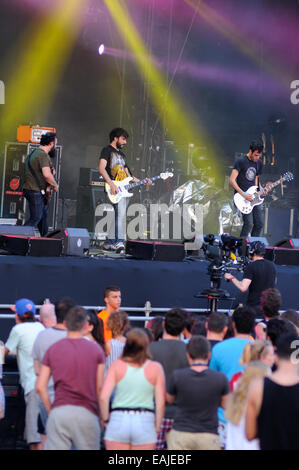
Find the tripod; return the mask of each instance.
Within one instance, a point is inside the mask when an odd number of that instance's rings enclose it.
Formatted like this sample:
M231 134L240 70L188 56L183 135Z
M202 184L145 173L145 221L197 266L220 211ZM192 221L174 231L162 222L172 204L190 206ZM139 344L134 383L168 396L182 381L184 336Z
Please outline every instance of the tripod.
M217 308L219 300L230 300L232 301L236 299L230 296L229 292L222 289L220 289L221 283L222 271L218 268L211 264L208 269L208 273L210 274L210 288L204 290L200 293L195 295L196 298L204 298L208 299L209 311L212 312L217 312Z

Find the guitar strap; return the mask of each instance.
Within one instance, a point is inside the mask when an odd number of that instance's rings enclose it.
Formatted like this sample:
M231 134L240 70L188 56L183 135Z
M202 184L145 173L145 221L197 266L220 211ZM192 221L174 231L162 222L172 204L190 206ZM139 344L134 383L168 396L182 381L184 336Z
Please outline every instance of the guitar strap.
M33 169L31 165L30 160L32 156L36 149L32 149L34 150L28 155L27 160L28 167L37 184L40 189L40 191L44 199L45 204L47 204L47 198L44 196L46 196L45 191L41 186L39 179L38 179L36 174Z

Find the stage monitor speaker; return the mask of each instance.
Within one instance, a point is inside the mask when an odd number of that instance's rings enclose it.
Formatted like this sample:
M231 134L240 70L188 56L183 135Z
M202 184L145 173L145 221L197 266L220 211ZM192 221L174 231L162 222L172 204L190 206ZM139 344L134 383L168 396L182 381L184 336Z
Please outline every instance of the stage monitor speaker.
M90 243L90 237L88 232L86 228L68 228L70 227L64 229L55 231L48 235L49 238L61 239L63 242L63 255L83 256L89 249Z
M273 262L278 265L295 266L299 266L299 249L292 249L281 247L268 247L266 251L265 258Z
M299 239L297 238L285 238L275 243L276 248L277 247L293 249L299 249Z
M138 259L150 260L159 261L182 261L185 257L185 249L183 243L160 242L154 241L140 241L128 240L126 243L126 253Z
M0 235L4 234L26 236L26 235L31 236L35 236L35 232L34 227L29 226L7 225L0 225Z
M40 237L32 237L9 235L0 235L0 249L4 250L11 254L24 256L47 257L57 257L62 255L62 239L52 239Z

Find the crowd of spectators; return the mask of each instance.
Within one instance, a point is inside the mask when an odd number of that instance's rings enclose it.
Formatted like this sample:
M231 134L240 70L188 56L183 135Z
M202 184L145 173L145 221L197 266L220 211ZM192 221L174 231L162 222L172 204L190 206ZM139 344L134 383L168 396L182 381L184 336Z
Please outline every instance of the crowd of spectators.
M18 299L15 304L16 325L12 329L4 347L4 354L16 355L26 405L25 438L30 450L100 449L115 450L218 450L299 449L296 428L299 417L299 313L294 310L281 311L281 296L277 289L268 289L261 295L261 309L264 317L257 322L255 313L249 306L238 306L231 315L221 312L206 312L202 315L193 315L179 308L173 308L163 316L157 316L138 329L131 325L127 314L121 310L121 290L115 286L109 286L104 293L106 308L102 312L87 311L66 297L53 305L49 303L40 307L38 320L35 304L29 299ZM0 418L5 417L5 400L0 376Z

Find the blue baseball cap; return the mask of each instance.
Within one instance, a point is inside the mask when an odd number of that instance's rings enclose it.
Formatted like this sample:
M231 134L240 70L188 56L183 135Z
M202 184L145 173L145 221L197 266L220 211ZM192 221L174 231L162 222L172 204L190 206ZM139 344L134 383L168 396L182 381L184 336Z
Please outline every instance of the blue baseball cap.
M30 300L26 298L22 298L22 299L17 300L15 304L11 309L20 316L25 316L27 312L28 313L32 313L34 316L36 312L36 307L33 301Z

